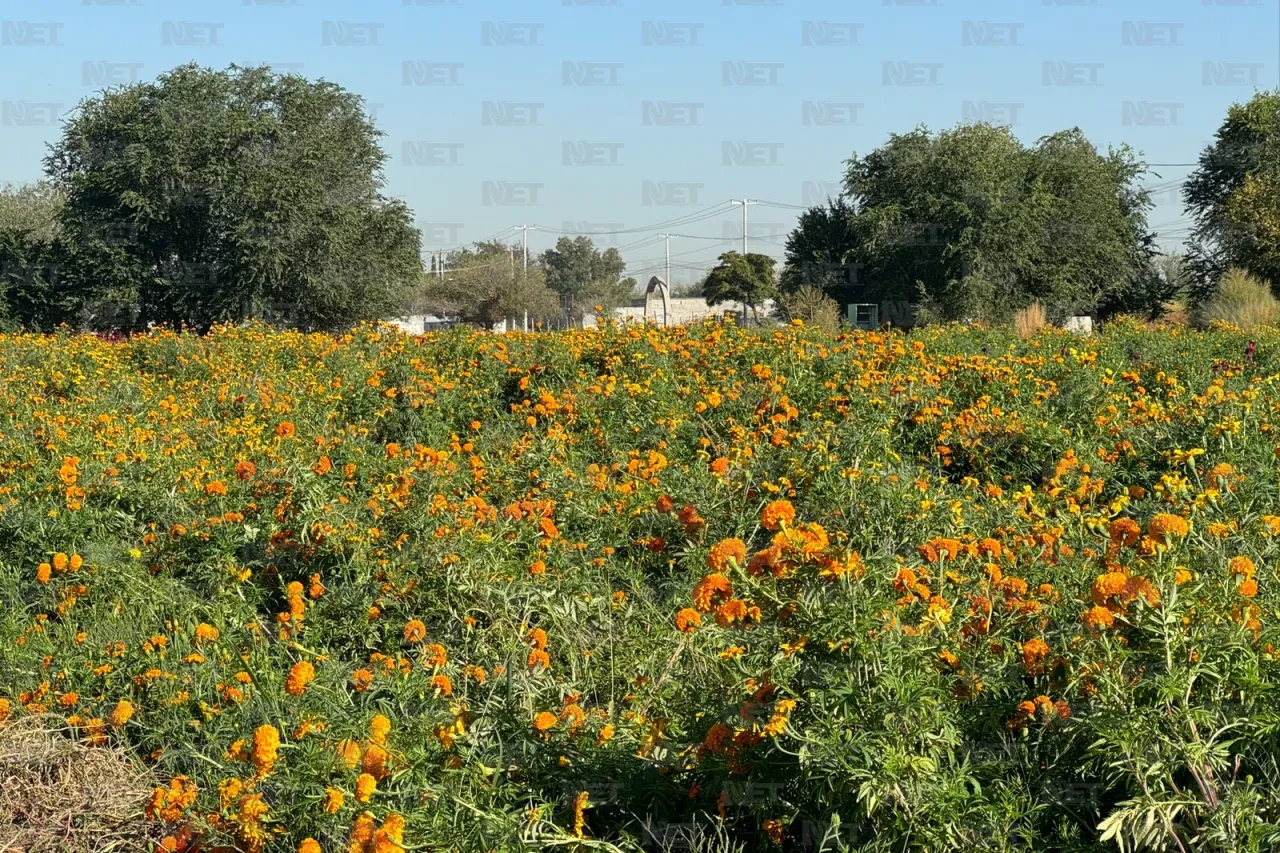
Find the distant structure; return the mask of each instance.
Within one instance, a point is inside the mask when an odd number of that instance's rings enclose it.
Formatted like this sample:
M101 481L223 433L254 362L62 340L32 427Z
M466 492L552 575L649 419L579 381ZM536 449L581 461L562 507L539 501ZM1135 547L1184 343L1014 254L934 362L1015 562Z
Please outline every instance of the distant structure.
M661 321L660 325L665 326L669 325L669 288L666 282L659 276L653 276L648 284L645 294L643 319L646 323L654 321L650 318L656 317L656 306L651 307L654 302L653 296L655 292L659 295L661 303Z

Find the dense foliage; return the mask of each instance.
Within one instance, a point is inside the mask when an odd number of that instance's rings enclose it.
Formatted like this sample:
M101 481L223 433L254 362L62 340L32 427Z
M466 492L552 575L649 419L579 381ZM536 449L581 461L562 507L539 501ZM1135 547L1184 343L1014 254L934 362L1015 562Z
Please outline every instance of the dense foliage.
M156 81L107 90L80 103L45 162L48 175L66 202L61 214L60 280L45 283L58 301L94 313L92 325L111 327L116 320L93 309L104 302L134 307L127 326L140 329L151 323L207 329L213 324L260 316L305 328L339 328L361 320L392 317L420 281L419 235L404 204L382 196L384 153L360 98L331 83L309 81L298 75L274 75L267 67L214 71L187 64L161 75Z
M1127 147L1101 155L1079 130L1058 132L1025 147L1007 127L968 123L933 135L925 128L893 136L880 148L848 162L842 197L805 212L788 240L783 286L790 291L808 283L825 288L840 302L920 303L930 318L1003 320L1034 300L1046 305L1053 319L1094 310L1151 312L1172 294L1152 269L1154 239L1145 222L1151 199L1136 183L1145 170Z
M694 832L763 849L1097 851L1128 848L1263 852L1280 845L1280 515L1278 440L1280 337L1115 324L1094 338L941 327L911 336L870 333L832 338L803 327L756 333L719 325L498 336L459 330L417 338L365 328L341 337L246 328L199 336L158 333L118 343L87 336L0 336L0 714L64 713L90 743L124 743L167 780L148 807L180 850L198 837L256 852L677 848Z
M1276 286L1280 279L1280 90L1258 93L1246 103L1232 105L1212 144L1207 146L1183 190L1188 210L1196 223L1188 253L1194 277L1191 295L1199 303L1211 298L1221 276L1232 266L1240 267Z

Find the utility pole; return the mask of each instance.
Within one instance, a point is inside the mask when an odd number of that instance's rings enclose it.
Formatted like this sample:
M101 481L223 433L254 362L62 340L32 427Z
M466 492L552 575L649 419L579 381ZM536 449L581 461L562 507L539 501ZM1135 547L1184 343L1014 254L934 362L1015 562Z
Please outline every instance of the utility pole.
M669 234L663 234L662 236L665 240L665 246L666 266L664 283L667 291L665 294L661 294L663 303L663 327L668 326L668 296L670 292L671 284L671 266L670 241L673 235Z
M442 249L438 254L438 262L437 264L438 278L443 280L444 276L444 265L445 253Z
M528 263L528 240L527 238L528 230L535 226L524 225L516 226L514 228L522 231L523 257L523 263L524 271L527 275Z
M748 254L748 207L753 204L758 204L759 202L744 198L743 200L730 200L734 204L741 204L743 209L743 218L742 253L744 257ZM743 326L745 327L748 321L747 306L745 299L743 305Z

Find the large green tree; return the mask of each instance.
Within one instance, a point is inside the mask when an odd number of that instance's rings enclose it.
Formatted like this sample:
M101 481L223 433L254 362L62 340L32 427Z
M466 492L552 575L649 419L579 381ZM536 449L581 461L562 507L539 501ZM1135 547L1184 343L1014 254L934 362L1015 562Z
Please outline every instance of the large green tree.
M1189 244L1188 259L1192 280L1190 290L1193 302L1202 303L1211 297L1223 273L1230 267L1240 267L1280 288L1280 90L1256 93L1247 103L1232 105L1212 144L1202 152L1197 167L1184 186L1184 199L1195 224Z
M630 300L635 283L633 279L623 279L626 263L616 248L598 249L589 237L559 237L554 248L544 252L539 260L545 270L548 287L560 295L572 320L579 320L598 304L606 313Z
M821 286L842 302L919 302L929 315L945 318L999 319L1031 301L1042 301L1058 316L1105 306L1127 310L1149 299L1146 290L1153 244L1145 223L1151 200L1135 183L1145 170L1126 147L1101 155L1077 129L1046 136L1033 147L1024 146L1006 127L969 123L934 135L924 128L892 136L884 146L847 162L842 198L806 212L788 241L784 287L790 292L806 284Z
M713 306L734 300L751 309L753 316L757 315L758 307L777 294L777 281L775 271L776 259L766 255L753 253L728 252L721 255L718 264L708 274L702 289L704 299L708 305Z
M47 172L67 200L62 225L81 267L79 300L92 300L101 286L121 289L140 306L137 321L208 328L211 324L261 316L310 328L331 328L395 314L420 279L419 237L406 206L382 195L385 154L360 98L331 83L236 66L222 72L186 64L148 82L105 91L80 103L46 161Z

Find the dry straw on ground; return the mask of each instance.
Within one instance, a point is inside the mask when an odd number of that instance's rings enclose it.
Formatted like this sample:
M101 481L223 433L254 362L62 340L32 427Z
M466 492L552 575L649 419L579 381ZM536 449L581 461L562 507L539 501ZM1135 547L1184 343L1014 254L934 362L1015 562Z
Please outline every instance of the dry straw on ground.
M65 721L53 716L26 717L0 726L0 853L34 853L84 851L121 853L154 849L154 836L142 810L155 783L146 770L122 752L105 746L90 747L73 737Z

